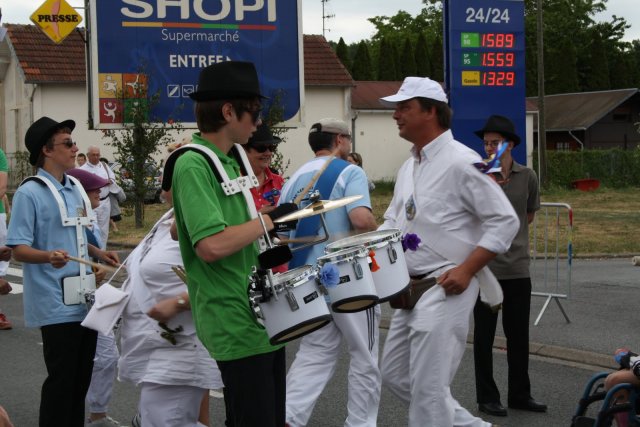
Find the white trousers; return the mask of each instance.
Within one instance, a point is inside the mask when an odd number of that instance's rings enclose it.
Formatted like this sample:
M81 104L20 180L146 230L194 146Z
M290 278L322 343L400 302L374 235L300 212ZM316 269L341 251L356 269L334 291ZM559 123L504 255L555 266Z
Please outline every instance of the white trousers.
M198 387L182 385L166 385L147 382L141 383L141 390L139 410L141 417L141 427L195 427L199 425L198 420L199 412L202 399L207 390Z
M0 246L5 246L6 244L7 232L6 213L0 213ZM10 262L8 261L0 261L0 277L6 277Z
M474 416L461 406L452 396L450 386L464 353L471 315L479 292L478 281L474 278L466 291L459 295L445 295L443 288L435 285L421 297L413 310L395 310L384 347L381 368L384 384L401 399L409 404L409 427L429 426L448 427L483 427L492 425ZM435 278L447 269L441 269L433 274Z
M117 369L117 363L119 355L114 335L112 333L106 336L99 333L98 336L91 382L86 398L90 413L107 413Z
M354 313L338 313L332 312L333 322L302 338L294 361L287 374L286 395L286 420L290 427L306 426L319 395L334 374L341 347L343 337L348 345L350 356L348 379L348 415L344 425L351 427L359 426L376 427L381 387L381 376L378 366L380 306Z
M100 235L103 247L102 249L106 249L109 233L110 219L110 215L111 209L109 197L108 196L105 200L101 200L99 207L95 209L95 214L96 212L98 226L100 231Z

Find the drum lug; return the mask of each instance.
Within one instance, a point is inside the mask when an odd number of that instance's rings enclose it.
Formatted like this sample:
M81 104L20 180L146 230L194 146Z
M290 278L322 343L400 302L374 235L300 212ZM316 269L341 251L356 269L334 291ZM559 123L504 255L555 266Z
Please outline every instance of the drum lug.
M394 264L397 260L398 258L397 253L394 247L390 245L389 245L387 249L388 254L390 261L391 264Z
M296 300L295 295L291 292L287 291L286 294L286 298L292 311L296 311L300 308Z
M361 266L357 261L353 261L352 264L356 280L359 280L363 278L364 274Z

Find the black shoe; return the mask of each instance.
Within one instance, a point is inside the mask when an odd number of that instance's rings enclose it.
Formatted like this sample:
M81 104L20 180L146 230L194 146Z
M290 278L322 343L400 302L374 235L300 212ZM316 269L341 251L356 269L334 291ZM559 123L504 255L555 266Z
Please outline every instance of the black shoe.
M478 406L479 411L490 415L497 416L503 416L501 417L507 416L507 410L502 405L499 401L497 402L480 403Z
M508 404L509 408L529 411L536 412L547 412L547 405L539 402L532 398L522 401L509 401Z

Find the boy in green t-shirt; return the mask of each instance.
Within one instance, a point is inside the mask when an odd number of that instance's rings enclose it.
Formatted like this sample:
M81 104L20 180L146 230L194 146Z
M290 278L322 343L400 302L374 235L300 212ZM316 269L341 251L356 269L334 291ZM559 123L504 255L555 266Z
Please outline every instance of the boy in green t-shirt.
M225 387L225 398L233 426L282 427L285 423L285 355L283 346L272 346L264 329L258 324L250 307L247 290L252 267L257 264L258 251L255 242L265 232L258 218L251 220L246 200L242 192L231 195L226 195L205 157L199 153L188 151L176 159L171 180L176 225L182 256L188 279L188 287L194 322L198 336L218 364ZM252 63L230 61L205 67L200 73L198 91L190 95L195 102L195 114L199 132L193 135L192 143L203 145L214 152L231 180L240 176L239 164L230 152L236 143L245 144L260 124L261 98L256 69ZM295 205L289 204L263 216L266 229L273 229L273 220L296 209Z
M8 164L6 156L3 150L0 149L0 247L4 247L6 243L7 231L7 214L3 200L6 196L6 193L8 181ZM9 265L9 260L5 261L0 261L0 295L10 292L11 288L9 284L4 278L6 276ZM12 329L12 325L0 308L0 330L5 330Z

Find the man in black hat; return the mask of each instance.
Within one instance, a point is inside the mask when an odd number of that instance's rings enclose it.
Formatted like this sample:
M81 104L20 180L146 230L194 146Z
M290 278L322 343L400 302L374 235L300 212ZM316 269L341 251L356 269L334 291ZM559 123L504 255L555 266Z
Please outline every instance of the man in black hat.
M534 171L515 162L511 154L513 148L520 143L520 139L511 120L504 116L491 115L483 128L474 133L484 141L484 148L488 157L498 155L499 146L506 144L503 154L499 158L501 171L494 175L519 217L520 225L518 232L507 252L496 256L488 266L499 282L503 292L502 317L503 328L507 341L508 379L508 406L512 408L545 413L547 406L534 400L531 396L531 389L528 371L529 347L529 322L531 291L532 286L529 269L529 244L528 227L540 206L537 176ZM478 300L474 309L474 353L477 401L481 412L496 416L507 416L507 411L501 404L499 392L493 377L493 366L492 351L498 315Z
M225 398L233 426L283 427L285 420L285 354L282 345L271 346L267 333L257 322L250 306L247 294L248 278L257 262L258 251L255 242L266 230L274 229L273 220L296 209L295 205L289 204L262 215L263 226L258 218L251 219L252 199L250 193L228 191L235 183L239 183L242 163L238 161L236 144L245 144L261 123L262 99L256 69L252 63L231 61L207 66L200 72L198 90L190 95L195 101L195 117L200 132L195 133L189 146L200 145L212 151L231 181L229 186L221 184L204 155L194 151L176 151L173 155L180 154L169 177L172 189L176 225L182 256L187 274L191 307L198 336L218 364L225 387Z
M79 277L81 265L70 261L70 256L79 256L81 252L75 222L68 226L63 225L62 213L71 217L85 216L86 207L83 201L83 190L70 181L65 172L75 166L75 159L78 149L70 135L76 124L73 120L59 122L47 117L42 117L30 126L25 137L30 163L38 168L37 179L26 181L17 190L13 199L13 210L8 231L7 245L13 248L14 259L23 262L24 280L24 315L26 327L40 327L42 337L44 357L48 375L42 386L40 410L40 426L84 426L84 411L85 395L90 384L97 333L80 325L87 313L85 303L65 303L66 284ZM89 254L112 264L118 261L114 255L89 245ZM95 279L98 284L101 279L97 273Z

